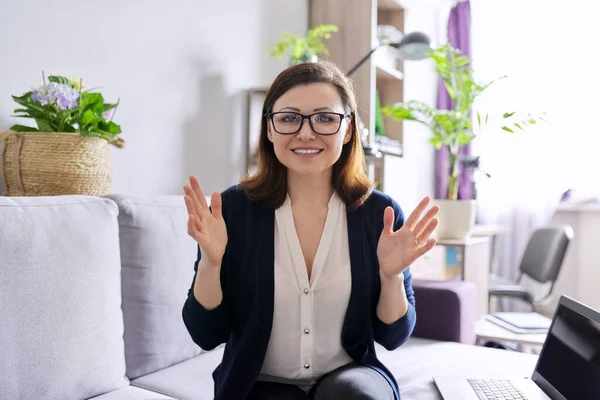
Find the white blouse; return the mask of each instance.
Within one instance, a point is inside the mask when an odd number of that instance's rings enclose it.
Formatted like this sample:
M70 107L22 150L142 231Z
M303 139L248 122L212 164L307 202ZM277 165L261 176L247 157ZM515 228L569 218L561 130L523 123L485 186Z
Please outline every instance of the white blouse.
M286 379L312 380L352 361L341 345L341 334L351 289L351 276L346 211L344 202L334 193L329 202L327 215L321 239L316 252L310 282L294 223L290 198L275 212L275 289L273 325L269 343L261 374Z

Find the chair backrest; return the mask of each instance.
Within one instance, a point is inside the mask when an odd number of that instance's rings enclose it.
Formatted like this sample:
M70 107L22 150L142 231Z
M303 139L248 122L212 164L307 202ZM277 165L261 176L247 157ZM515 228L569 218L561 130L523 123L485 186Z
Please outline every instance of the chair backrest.
M568 225L554 225L540 228L534 231L529 240L521 261L520 268L520 272L541 283L555 282L559 273L569 245L573 237L573 229Z

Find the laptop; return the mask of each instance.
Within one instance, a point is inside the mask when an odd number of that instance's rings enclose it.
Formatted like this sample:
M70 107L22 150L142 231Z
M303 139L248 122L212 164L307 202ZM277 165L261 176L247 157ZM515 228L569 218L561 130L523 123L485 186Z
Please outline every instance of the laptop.
M514 379L473 377L434 377L435 384L444 400L485 400L489 399L544 400L600 400L600 313L567 296L562 296L553 316L551 325L534 370L532 376Z

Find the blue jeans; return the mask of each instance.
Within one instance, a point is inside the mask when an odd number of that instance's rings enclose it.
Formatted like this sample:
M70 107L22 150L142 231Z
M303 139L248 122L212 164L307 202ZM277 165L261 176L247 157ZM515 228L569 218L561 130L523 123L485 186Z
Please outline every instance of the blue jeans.
M386 378L373 369L355 364L351 364L337 369L326 375L316 383L308 395L299 386L270 382L256 382L246 400L332 400L336 399L351 400L394 400L394 393Z

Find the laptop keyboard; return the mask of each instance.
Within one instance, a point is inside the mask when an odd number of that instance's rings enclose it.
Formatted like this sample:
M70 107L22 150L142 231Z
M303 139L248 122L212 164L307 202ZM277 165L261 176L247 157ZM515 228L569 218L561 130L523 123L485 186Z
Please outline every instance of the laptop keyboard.
M527 398L512 384L510 380L500 379L466 379L476 393L480 400L527 400Z

